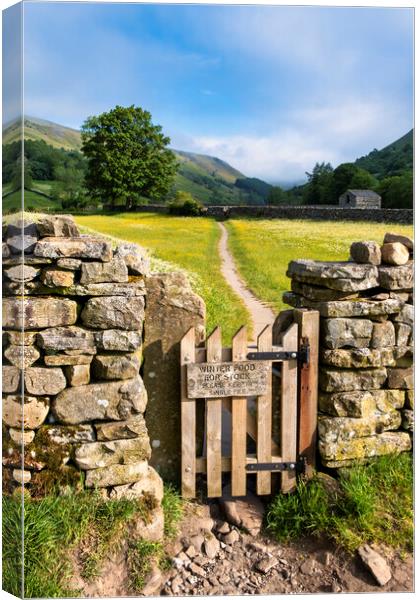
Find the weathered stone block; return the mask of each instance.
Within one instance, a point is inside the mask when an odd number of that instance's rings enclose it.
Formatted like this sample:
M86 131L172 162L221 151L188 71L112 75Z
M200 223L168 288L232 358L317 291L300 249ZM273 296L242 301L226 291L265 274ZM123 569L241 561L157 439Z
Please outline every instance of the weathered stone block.
M104 240L87 236L83 236L74 238L54 237L46 237L37 242L33 252L35 256L51 258L60 258L65 257L94 259L101 260L105 262L110 261L112 257L112 248L110 243Z
M406 368L388 368L388 387L396 389L413 389L414 385L414 378L413 367Z
M115 257L120 258L124 261L130 274L148 276L150 271L150 260L146 250L136 244L128 243L124 243L118 245L115 251Z
M154 497L159 504L162 501L164 488L162 479L152 467L148 467L147 473L134 483L114 487L109 494L110 499L131 499L140 498L145 495Z
M54 355L47 355L43 358L46 365L52 367L71 366L84 365L88 365L92 362L93 356L80 354L75 355L61 354Z
M114 380L115 379L128 379L134 377L139 373L140 365L140 358L135 354L129 354L125 355L117 354L112 355L99 355L94 358L92 365L94 375L98 379Z
M67 270L76 271L81 267L82 262L80 259L70 258L59 258L61 259L57 259L56 263L59 268Z
M387 370L384 368L356 370L336 370L323 367L320 371L320 390L329 392L363 390L380 389L387 379ZM388 387L397 388L399 387L391 384ZM388 369L389 372L394 369Z
M395 361L395 366L403 368L412 367L413 363L413 346L398 347L393 348Z
M55 395L62 391L66 386L66 380L62 370L58 368L30 367L25 370L24 375L24 379L25 389L29 394L37 396L40 395Z
M296 280L317 285L321 285L329 288L344 291L355 291L367 289L378 286L378 274L377 267L373 265L363 265L350 262L327 262L308 260L297 260L289 263L287 276Z
M353 260L357 263L377 265L381 265L381 249L378 243L371 241L361 241L352 243L350 249L350 253Z
M2 259L10 257L11 253L9 248L5 242L2 242Z
M357 300L327 301L313 301L291 292L287 292L283 294L283 301L291 306L298 308L309 308L319 310L321 317L327 318L376 317L390 315L400 312L404 302L400 299L389 299L378 301L366 298Z
M95 342L98 349L110 351L134 351L141 347L142 343L142 335L140 331L125 331L112 329L103 331L95 332Z
M23 251L26 255L32 252L38 240L38 235L36 227L33 223L25 224L22 221L17 224L12 224L8 225L6 235L6 241L9 248L13 254L19 254Z
M85 284L110 282L125 283L128 281L128 270L124 261L119 258L115 258L106 263L97 262L83 263L81 267L81 272L80 283Z
M393 290L403 289L402 290L412 289L414 278L413 261L409 261L407 264L400 266L382 266L378 267L379 275L379 282L380 286L386 289Z
M38 221L36 225L38 233L40 237L76 237L80 236L80 232L74 221L73 217L61 215L59 216L48 216Z
M374 323L372 332L371 345L372 348L384 348L391 347L395 345L395 332L393 323L390 321L384 321L386 322Z
M21 264L9 268L4 270L5 276L10 280L19 283L31 281L37 277L40 273L40 269L29 266L25 264Z
M141 330L143 325L144 317L144 301L143 297L122 298L116 295L116 297L94 298L89 299L85 305L81 314L81 319L86 326L92 327L98 329L107 329L118 328L126 330Z
M31 444L35 436L35 431L31 430L26 430L10 428L8 432L11 439L14 443L21 447Z
M42 349L55 351L76 350L89 354L95 354L95 341L93 332L78 326L71 326L69 327L59 327L47 329L37 334L37 342Z
M335 417L320 417L318 420L318 430L319 438L322 442L331 443L376 435L388 430L397 430L401 424L401 413L395 410L387 413L381 413L363 418Z
M394 242L390 243L386 243L381 247L382 261L383 263L391 265L404 265L408 262L410 255L409 251L406 246L398 242Z
M46 418L49 410L49 398L40 398L29 396L25 396L22 403L22 396L18 395L9 395L3 397L3 422L10 427L17 428L22 428L31 430L36 429L42 425Z
M147 475L148 467L147 461L142 461L138 463L123 465L118 465L114 464L104 468L99 468L87 471L85 482L86 487L97 487L101 488L105 487L129 484L137 481Z
M41 280L44 285L51 288L62 287L66 287L71 286L74 282L74 272L67 270L60 270L52 268L49 268L42 271Z
M20 386L21 380L21 372L16 366L2 365L2 393L13 393L17 392Z
M63 445L74 443L91 442L95 441L95 434L92 425L84 424L79 425L73 425L69 426L63 425L48 425L43 428L43 432L45 432L54 444Z
M77 303L73 300L57 298L35 298L25 297L24 299L18 298L3 298L3 327L17 330L26 329L35 329L67 325L73 325L77 319Z
M205 313L205 302L192 291L187 278L181 273L166 273L147 277L147 307L145 325L144 360L144 379L150 400L147 411L147 425L153 448L151 463L155 467L170 480L178 480L180 472L181 441L180 430L180 364L179 359L180 341L190 327L194 327L204 335ZM162 417L164 413L166 425L162 429Z
M319 410L323 413L339 417L355 417L360 418L372 415L376 408L376 402L374 397L370 391L360 391L328 393L319 393L318 404Z
M412 327L404 323L395 322L395 326L396 342L396 346L403 347L407 346L412 332Z
M125 439L137 437L144 437L148 435L144 416L140 414L132 417L124 421L118 421L106 423L99 423L95 424L95 427L98 441L103 441L121 439Z
M58 287L54 289L54 295L69 296L89 296L93 297L98 296L122 296L126 297L137 296L145 296L145 284L143 280L138 279L125 284L119 283L95 283L83 285L77 283L67 287ZM47 287L41 281L37 280L23 284L18 284L13 282L5 283L4 290L8 295L19 296L23 293L26 295L47 295L52 293L51 288Z
M371 320L360 319L336 318L338 319L324 319L321 323L321 337L322 343L326 348L333 349L347 347L353 347L357 348L368 347L370 343L373 326Z
M405 304L402 309L401 312L394 317L394 321L398 323L404 323L408 325L413 326L414 322L414 306L410 304Z
M33 346L11 345L5 350L4 355L10 363L16 367L21 369L26 368L30 366L39 359L40 355L39 351Z
M334 301L358 297L358 292L344 292L314 285L308 284L294 280L291 280L291 288L293 292L306 298L313 301Z
M402 429L409 431L413 434L414 428L414 410L405 409L403 410L402 411Z
M404 245L410 250L412 251L414 248L414 243L412 238L399 234L391 232L387 232L384 237L384 241L383 242L384 244L389 243L399 242Z
M111 441L97 442L83 444L76 449L75 454L75 460L80 469L86 470L106 467L117 464L120 465L134 464L150 458L151 450L147 435L141 437Z
M372 390L371 393L375 400L377 409L381 412L385 413L390 412L394 409L401 409L404 405L405 396L404 395L404 391L400 390L388 389L382 390Z
M360 438L330 443L319 441L319 448L323 464L326 466L332 466L339 467L339 462L342 461L369 458L382 455L411 450L411 442L409 434L404 432L385 432L374 436Z
M358 349L345 349L321 350L321 363L342 368L364 368L388 366L395 366L395 362L394 353L392 348L382 348L373 350L366 348Z
M146 407L147 399L147 394L142 380L139 376L133 379L122 381L92 384L75 388L69 388L63 391L58 395L53 404L53 410L58 420L64 423L73 424L96 420L124 420L135 414L143 413Z
M64 370L67 381L70 386L75 387L89 384L90 380L90 366L87 364L78 365L66 366Z

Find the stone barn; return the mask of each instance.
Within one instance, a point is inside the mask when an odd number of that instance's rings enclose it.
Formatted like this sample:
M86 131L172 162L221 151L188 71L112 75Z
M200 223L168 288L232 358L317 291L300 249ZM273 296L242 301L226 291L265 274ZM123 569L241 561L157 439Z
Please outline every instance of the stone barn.
M339 206L345 208L354 208L377 209L381 209L381 196L375 192L370 190L348 190L339 197Z

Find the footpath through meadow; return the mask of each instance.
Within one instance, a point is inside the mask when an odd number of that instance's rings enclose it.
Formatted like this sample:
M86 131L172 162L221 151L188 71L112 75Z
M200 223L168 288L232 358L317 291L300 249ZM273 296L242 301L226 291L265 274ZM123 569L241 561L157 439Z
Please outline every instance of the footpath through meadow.
M273 310L256 297L248 288L246 284L238 273L233 256L229 251L228 242L228 232L223 223L218 223L221 233L221 237L219 243L219 252L221 260L221 271L227 283L237 295L241 298L250 314L253 328L252 343L256 344L256 338L265 326L273 324L275 317Z

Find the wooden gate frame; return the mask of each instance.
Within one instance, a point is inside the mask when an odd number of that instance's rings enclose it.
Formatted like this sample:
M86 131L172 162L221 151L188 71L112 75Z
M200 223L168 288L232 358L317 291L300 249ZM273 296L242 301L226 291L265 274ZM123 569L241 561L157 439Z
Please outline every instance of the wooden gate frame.
M309 344L310 352L308 364L298 364L298 360L288 360L283 362L281 382L281 411L280 448L271 440L272 418L272 392L270 384L264 395L257 397L257 417L255 421L248 414L246 397L193 399L187 397L187 365L191 363L245 361L248 351L246 327L242 327L232 339L232 348L222 348L221 330L218 326L207 339L206 348L195 347L195 327L190 328L181 341L181 410L182 446L181 467L182 497L193 498L196 494L196 473L207 473L207 497L220 497L222 493L222 472L232 472L232 496L246 496L246 465L253 463L269 463L296 462L299 457L304 457L307 464L306 476L311 478L315 462L317 417L318 375L319 312L302 309L295 309L281 312L272 326L265 327L258 337L257 344L258 352L277 351L297 352L303 344ZM198 457L196 445L196 402L205 402L206 436L206 457ZM222 457L222 405L232 413L232 457ZM257 495L271 494L272 473L268 470L257 472ZM281 491L286 494L296 487L296 471L281 472ZM257 443L257 456L246 456L246 437L248 433Z

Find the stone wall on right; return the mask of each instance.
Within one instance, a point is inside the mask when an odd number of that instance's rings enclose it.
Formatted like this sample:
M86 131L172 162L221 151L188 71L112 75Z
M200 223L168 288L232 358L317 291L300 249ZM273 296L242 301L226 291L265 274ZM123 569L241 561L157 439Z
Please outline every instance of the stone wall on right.
M414 399L413 382L413 270L413 241L407 237L387 232L382 246L370 241L354 242L350 249L351 259L346 262L325 262L309 260L298 260L290 262L287 273L291 280L291 291L284 294L284 301L293 307L319 310L321 319L320 348L318 447L323 466L334 468L348 466L357 460L365 460L375 456L410 450L412 445Z

